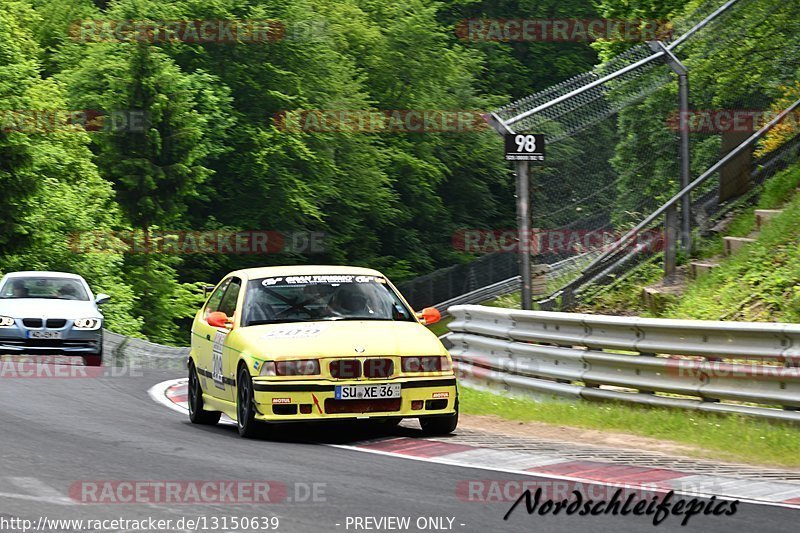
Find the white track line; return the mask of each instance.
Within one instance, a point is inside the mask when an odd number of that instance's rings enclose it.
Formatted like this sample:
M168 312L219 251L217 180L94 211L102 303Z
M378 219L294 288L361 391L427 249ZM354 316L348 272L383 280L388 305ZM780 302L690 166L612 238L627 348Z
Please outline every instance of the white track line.
M150 388L148 391L149 396L158 403L159 403L171 409L184 415L188 414L188 410L179 406L166 397L166 391L171 387L179 384L185 381L189 381L185 378L181 379L169 380L157 384Z
M34 501L52 504L69 506L76 505L76 502L69 498L65 497L54 488L33 477L7 477L6 479L19 488L24 490L30 494L16 493L0 492L0 498L21 499L21 500Z
M672 489L655 489L645 484L640 485L598 481L555 474L538 473L524 470L519 470L465 463L441 458L434 458L411 456L394 452L362 448L357 446L320 443L324 446L409 460L496 472L579 483L586 485L600 485L626 489L641 488L657 492L667 492ZM800 508L798 505L739 498L709 493L694 491L673 490L675 495L692 497L709 498L714 496L718 499L732 501L737 500L744 503L794 509ZM148 392L157 402L183 414L187 414L188 410L177 405L167 398L165 393L168 388L186 381L186 378L162 382L150 388Z
M44 496L37 496L21 494L0 492L0 498L18 499L52 504L69 506L76 505L76 502L64 497L55 498Z

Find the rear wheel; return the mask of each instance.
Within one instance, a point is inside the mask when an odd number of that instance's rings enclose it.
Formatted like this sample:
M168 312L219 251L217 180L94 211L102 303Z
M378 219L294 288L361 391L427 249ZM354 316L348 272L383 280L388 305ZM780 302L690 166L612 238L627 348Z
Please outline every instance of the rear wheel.
M189 374L188 395L189 411L190 421L195 424L208 425L213 425L218 423L221 413L217 412L205 411L203 407L204 404L202 394L202 390L194 364L190 362L189 367Z
M455 409L456 409L455 413L446 415L423 417L419 419L422 430L426 435L445 435L453 432L457 428L459 412L458 402L456 399Z
M236 400L237 416L237 426L240 436L247 438L253 438L258 436L260 426L259 422L255 420L255 409L252 380L250 374L245 366L240 366L236 384L237 388Z

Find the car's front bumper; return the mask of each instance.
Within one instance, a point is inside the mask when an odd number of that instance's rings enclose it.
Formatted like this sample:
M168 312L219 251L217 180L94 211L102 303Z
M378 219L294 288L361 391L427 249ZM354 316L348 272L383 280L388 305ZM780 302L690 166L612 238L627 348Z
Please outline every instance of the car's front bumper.
M256 419L270 422L380 418L408 418L452 414L456 408L457 389L455 376L428 378L401 378L389 380L357 380L273 381L255 378L253 384L256 413ZM401 386L401 397L364 400L335 400L335 386L375 384L398 382ZM302 413L304 405L307 412L310 405L310 412Z
M46 328L27 328L19 324L12 327L0 328L0 354L11 354L50 355L54 354L79 356L98 355L102 352L102 329L92 330L81 330L73 329L69 320L63 328L50 328L46 330L59 332L61 339L48 339L30 338L29 331L44 331Z

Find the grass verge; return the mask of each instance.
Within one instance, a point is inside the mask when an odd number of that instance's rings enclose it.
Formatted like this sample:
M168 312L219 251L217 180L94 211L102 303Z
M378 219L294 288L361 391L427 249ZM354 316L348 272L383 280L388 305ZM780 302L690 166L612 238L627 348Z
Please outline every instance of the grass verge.
M493 415L513 421L533 421L580 428L623 432L691 446L697 448L687 453L695 456L727 461L800 467L800 428L790 424L763 421L755 418L736 415L722 416L708 413L618 404L593 403L539 402L522 399L514 399L468 388L462 386L458 395L462 413L476 415Z
M441 321L431 325L427 327L430 330L438 337L439 337L449 332L448 325L453 319L453 317L445 317Z

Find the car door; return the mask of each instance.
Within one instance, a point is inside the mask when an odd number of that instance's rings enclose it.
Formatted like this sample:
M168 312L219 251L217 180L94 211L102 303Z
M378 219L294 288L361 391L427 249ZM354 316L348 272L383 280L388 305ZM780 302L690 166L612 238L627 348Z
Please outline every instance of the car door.
M228 401L234 401L235 365L239 357L226 344L227 338L230 332L229 328L213 328L216 330L212 342L212 377L218 397ZM238 300L242 285L242 279L232 276L218 307L217 311L224 312L232 321L236 318Z
M218 310L224 295L232 279L228 277L216 287L195 321L192 338L198 372L205 393L217 397L222 397L217 393L218 387L211 380L213 368L213 346L218 329L208 324L206 320L209 314Z

